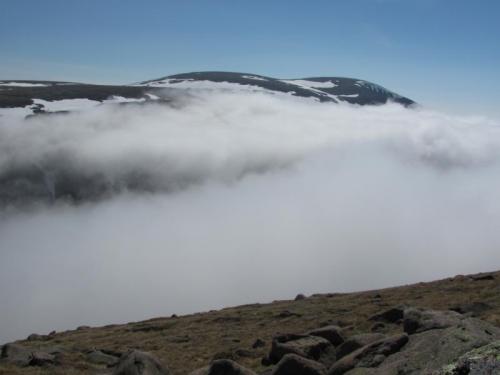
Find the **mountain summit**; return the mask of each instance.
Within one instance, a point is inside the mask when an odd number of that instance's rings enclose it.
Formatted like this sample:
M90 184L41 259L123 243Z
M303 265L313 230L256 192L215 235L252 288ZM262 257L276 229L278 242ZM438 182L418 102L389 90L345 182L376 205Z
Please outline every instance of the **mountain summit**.
M260 92L277 95L307 98L321 102L338 103L342 102L359 105L377 105L393 102L408 106L415 104L412 100L395 93L379 85L364 80L338 77L313 77L297 79L280 79L248 73L220 72L194 72L174 75L127 85L101 85L70 82L52 81L0 80L0 116L7 116L12 114L26 116L42 113L66 112L106 103L141 102L163 99L168 100L180 92L222 91L237 92Z

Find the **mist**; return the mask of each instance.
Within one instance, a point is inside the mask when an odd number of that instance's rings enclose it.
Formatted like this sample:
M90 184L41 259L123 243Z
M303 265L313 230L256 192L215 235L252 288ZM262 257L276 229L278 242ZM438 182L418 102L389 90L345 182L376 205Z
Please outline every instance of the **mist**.
M27 120L0 119L0 189L2 206L0 214L0 342L22 338L31 333L73 329L80 325L99 325L208 310L239 304L292 298L298 293L342 292L378 288L500 268L500 194L500 129L498 121L479 116L456 116L420 108L409 109L395 104L362 107L343 104L317 103L307 99L252 93L212 93L184 97L173 105L149 103L138 105L108 105L66 115L40 116ZM58 193L61 183L66 191L77 191L77 201ZM50 176L52 189L47 188L46 176Z

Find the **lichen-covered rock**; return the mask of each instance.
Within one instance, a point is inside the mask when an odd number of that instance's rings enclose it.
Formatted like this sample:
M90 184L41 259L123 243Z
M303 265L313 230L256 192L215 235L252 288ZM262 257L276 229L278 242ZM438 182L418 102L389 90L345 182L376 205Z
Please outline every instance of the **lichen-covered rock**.
M456 363L461 356L477 348L482 347L500 339L500 329L484 321L473 318L462 317L456 325L446 328L431 329L420 333L416 333L409 336L409 342L398 352L386 358L383 363L376 368L366 369L359 368L347 374L351 375L391 375L410 374L414 375L427 374L441 374L443 367ZM480 374L489 374L485 372Z
M379 340L371 343L359 349L337 361L329 370L328 375L341 375L356 367L364 367L369 368L379 366L386 358L388 356L400 350L408 341L408 334L401 334Z
M472 375L495 374L500 374L500 341L496 341L489 344L473 350L463 355L454 363L446 366L438 373L435 375L460 375L465 374Z
M445 311L425 310L413 308L407 308L404 312L404 331L409 334L418 333L434 329L442 329L450 327L459 323L463 316L457 312L451 311Z
M311 330L307 332L308 335L322 337L326 339L331 342L335 346L342 344L345 340L344 336L342 333L342 328L334 325L329 325L327 326L316 329Z
M402 319L403 319L404 313L404 307L394 307L377 314L374 315L369 318L370 321L384 322L387 323L395 323Z
M451 307L450 310L457 312L461 314L466 314L473 317L479 316L482 313L492 308L489 304L483 302L479 302L475 302L456 305Z
M275 368L271 373L271 375L326 375L327 371L326 367L319 363L315 361L301 357L295 354L287 354L279 361Z
M368 333L366 334L360 334L349 337L344 343L337 348L336 353L336 358L339 359L373 342L378 341L386 337L385 335L378 333Z
M125 354L121 357L113 375L169 375L170 373L169 369L165 366L154 356L152 354L135 350L132 350Z
M274 338L272 344L271 350L269 356L270 363L278 363L285 354L296 354L302 357L318 361L326 365L329 365L335 361L335 350L333 345L327 339L318 336L300 335L282 335Z
M51 365L55 363L55 356L51 354L41 351L36 351L32 352L30 357L29 366L40 366Z

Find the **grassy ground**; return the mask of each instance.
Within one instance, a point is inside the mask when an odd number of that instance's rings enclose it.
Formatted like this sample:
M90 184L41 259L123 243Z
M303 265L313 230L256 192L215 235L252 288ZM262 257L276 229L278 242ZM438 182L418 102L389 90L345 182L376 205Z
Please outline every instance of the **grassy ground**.
M45 341L18 341L23 345L36 349L57 347L64 351L61 365L48 368L20 368L0 363L0 375L31 374L108 374L111 370L87 362L85 352L95 348L122 352L133 348L153 353L169 366L174 374L185 374L194 369L205 366L215 357L229 357L252 369L262 370L261 359L269 350L272 336L278 333L298 333L330 323L339 324L346 327L348 334L359 332L369 332L372 324L368 319L373 314L402 303L419 307L438 309L447 309L462 304L481 302L487 305L485 310L477 314L480 317L500 327L500 272L494 272L494 279L476 280L467 276L458 276L438 281L356 293L316 295L297 301L278 301L268 304L252 304L185 316L153 319L135 323L91 328L57 333ZM252 345L258 337L267 343L263 348L252 349Z

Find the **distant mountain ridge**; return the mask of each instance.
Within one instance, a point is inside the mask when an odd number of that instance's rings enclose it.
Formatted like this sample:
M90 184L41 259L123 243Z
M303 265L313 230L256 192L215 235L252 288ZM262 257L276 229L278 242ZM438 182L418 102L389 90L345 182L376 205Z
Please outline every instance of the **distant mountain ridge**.
M173 75L142 82L137 85L152 87L187 88L194 88L201 87L200 82L214 82L214 89L218 84L227 83L257 87L265 90L284 93L289 93L296 96L315 98L322 102L347 102L352 104L367 105L384 104L391 101L408 106L415 104L414 101L393 92L381 86L364 80L340 77L315 77L295 79L278 79L266 76L247 73L223 72L196 72Z
M142 102L161 99L169 99L177 89L188 91L221 90L230 91L261 92L307 98L319 101L336 103L343 102L360 105L376 105L393 102L408 106L415 105L414 101L391 91L379 85L360 79L336 77L316 77L297 79L280 79L249 73L221 72L192 72L173 75L128 85L103 85L56 81L0 80L0 116L5 114L3 109L23 108L23 115L51 112L63 112L70 111L82 104L90 106L110 102ZM70 101L75 99L80 99L79 103Z

